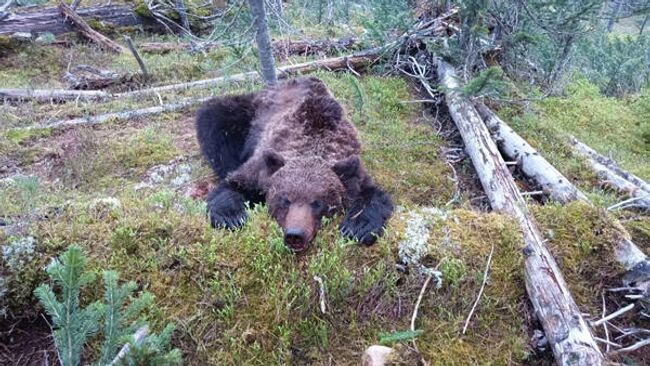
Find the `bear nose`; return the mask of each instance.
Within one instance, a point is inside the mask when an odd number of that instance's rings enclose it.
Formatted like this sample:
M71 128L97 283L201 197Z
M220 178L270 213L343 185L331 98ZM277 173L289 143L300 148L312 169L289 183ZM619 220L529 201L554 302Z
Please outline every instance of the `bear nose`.
M286 230L284 238L285 245L286 245L295 252L299 252L306 249L307 245L306 236L304 230L297 228L290 228Z

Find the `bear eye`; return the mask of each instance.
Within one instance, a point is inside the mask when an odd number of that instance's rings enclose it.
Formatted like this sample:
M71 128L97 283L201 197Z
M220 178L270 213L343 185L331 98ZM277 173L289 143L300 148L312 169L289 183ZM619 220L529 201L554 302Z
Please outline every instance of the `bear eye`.
M290 206L291 202L286 196L284 197L282 197L280 201L281 205L281 206L285 207L285 208Z
M323 203L320 201L319 200L315 200L310 204L311 208L315 211L320 211L323 207Z

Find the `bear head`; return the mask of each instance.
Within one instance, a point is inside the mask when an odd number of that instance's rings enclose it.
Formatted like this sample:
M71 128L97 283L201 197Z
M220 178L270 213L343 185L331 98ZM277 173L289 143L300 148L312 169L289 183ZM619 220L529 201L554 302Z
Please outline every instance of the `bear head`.
M360 166L359 160L356 156L337 162L333 166L323 159L316 157L297 158L286 160L272 149L264 152L263 159L268 177L266 191L266 202L270 213L283 229L285 245L294 251L299 252L307 249L320 227L321 219L342 211L347 206L350 195L350 188L354 191Z

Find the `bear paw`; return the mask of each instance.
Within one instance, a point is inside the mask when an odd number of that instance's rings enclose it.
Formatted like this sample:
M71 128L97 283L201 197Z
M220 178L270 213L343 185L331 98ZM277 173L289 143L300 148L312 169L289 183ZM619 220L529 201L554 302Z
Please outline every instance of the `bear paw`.
M243 226L247 219L245 211L237 215L232 213L226 214L219 212L212 212L212 210L209 214L212 227L216 228L237 229Z
M218 187L208 196L208 212L212 227L217 228L221 228L236 229L243 226L247 218L245 206L244 197L239 193L226 187Z
M376 213L366 209L360 210L351 210L345 217L340 227L341 234L346 238L354 240L363 245L370 245L374 244L383 231L384 224L385 220Z

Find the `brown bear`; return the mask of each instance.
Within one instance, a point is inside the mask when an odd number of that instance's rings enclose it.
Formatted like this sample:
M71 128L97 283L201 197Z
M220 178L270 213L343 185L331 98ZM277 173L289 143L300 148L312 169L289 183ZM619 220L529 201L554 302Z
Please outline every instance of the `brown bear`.
M302 77L250 94L218 97L206 102L199 112L196 123L197 135L202 152L220 179L220 184L207 196L207 207L212 227L239 228L247 218L245 202L260 203L265 201L270 213L283 229L285 244L295 252L303 251L314 238L323 218L339 212L346 212L339 230L346 237L367 245L372 244L383 231L385 225L393 210L393 205L388 194L375 185L359 159L361 147L354 126L348 121L344 110L321 80L311 77Z

